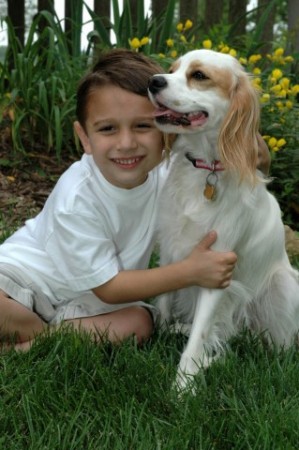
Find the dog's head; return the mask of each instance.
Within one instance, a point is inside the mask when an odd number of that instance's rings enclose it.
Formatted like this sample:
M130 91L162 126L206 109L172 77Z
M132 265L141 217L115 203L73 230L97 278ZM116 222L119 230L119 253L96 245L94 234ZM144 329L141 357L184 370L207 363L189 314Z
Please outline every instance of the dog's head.
M210 50L194 50L181 57L172 65L168 74L156 74L149 80L149 95L151 100L156 107L156 124L163 131L167 133L187 134L201 133L207 131L214 132L218 137L219 149L219 156L226 168L236 170L242 178L246 177L255 178L258 148L257 137L259 122L259 102L257 93L253 87L249 76L235 58L227 54L220 53Z

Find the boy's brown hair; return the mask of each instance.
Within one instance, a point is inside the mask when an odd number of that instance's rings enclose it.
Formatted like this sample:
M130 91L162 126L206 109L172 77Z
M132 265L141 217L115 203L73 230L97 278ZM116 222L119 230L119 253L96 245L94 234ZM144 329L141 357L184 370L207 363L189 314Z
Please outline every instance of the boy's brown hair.
M149 58L142 54L125 49L114 49L108 52L103 53L94 65L89 73L83 78L79 84L77 92L77 103L76 110L77 118L83 128L85 128L86 116L86 108L89 96L94 89L109 84L115 85L123 89L138 95L147 96L148 81L152 75L165 71L159 65Z

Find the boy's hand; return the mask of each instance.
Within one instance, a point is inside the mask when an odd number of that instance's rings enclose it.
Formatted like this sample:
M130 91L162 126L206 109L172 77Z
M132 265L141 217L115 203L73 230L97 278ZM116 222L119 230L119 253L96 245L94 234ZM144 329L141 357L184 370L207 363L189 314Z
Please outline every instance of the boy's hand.
M214 244L217 239L217 235L215 231L210 231L193 250L191 253L183 262L189 265L190 275L190 285L196 285L207 288L225 288L229 286L237 259L237 255L233 252L219 252L211 250L210 247Z

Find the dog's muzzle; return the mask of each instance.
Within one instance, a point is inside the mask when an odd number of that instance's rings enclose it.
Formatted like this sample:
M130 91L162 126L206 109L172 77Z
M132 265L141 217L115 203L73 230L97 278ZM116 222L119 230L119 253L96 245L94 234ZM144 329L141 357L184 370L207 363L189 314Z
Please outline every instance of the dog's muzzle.
M154 75L154 76L150 78L148 86L149 91L153 94L156 94L166 87L167 87L167 82L165 78L163 76L159 75Z

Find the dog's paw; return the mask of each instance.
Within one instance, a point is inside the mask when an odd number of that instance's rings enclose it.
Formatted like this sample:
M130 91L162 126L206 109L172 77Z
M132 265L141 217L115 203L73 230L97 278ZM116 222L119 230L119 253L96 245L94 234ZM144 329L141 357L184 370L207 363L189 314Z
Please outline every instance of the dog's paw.
M196 391L196 387L194 377L201 374L201 382L205 385L204 369L210 366L213 361L214 361L215 357L210 356L203 352L197 361L183 354L181 360L179 364L175 382L173 387L177 392L181 396L185 392L191 392L194 396Z
M173 387L173 389L177 394L180 398L183 394L189 393L189 392L193 395L197 394L196 393L194 381L194 375L189 374L182 372L178 370L175 381Z

